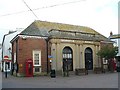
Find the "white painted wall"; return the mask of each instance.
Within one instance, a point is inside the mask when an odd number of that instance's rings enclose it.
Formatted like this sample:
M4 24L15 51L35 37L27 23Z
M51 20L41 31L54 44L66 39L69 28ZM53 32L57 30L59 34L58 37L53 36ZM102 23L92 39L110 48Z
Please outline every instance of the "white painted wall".
M1 54L3 49L3 57L6 56L6 55L9 56L9 60L11 60L12 59L12 56L11 56L11 51L8 49L11 48L12 51L12 44L10 42L18 34L23 30L20 30L13 33L12 33L5 36L5 38L3 42L3 47L2 47ZM9 69L7 68L7 71L9 72L11 70L11 63L10 63L10 68ZM4 70L5 72L5 62L2 67L3 67ZM2 57L0 57L2 61ZM2 55L2 54L1 55Z
M8 56L11 58L11 55L9 50L7 49L11 48L12 50L12 46L10 42L15 36L21 32L22 31L16 31L16 32L6 35L4 41L3 46L2 50L3 48L3 56L7 55Z
M116 38L118 39L112 39L110 40L115 41L114 46L117 46L118 48L119 54L118 52L117 56L120 56L120 38Z

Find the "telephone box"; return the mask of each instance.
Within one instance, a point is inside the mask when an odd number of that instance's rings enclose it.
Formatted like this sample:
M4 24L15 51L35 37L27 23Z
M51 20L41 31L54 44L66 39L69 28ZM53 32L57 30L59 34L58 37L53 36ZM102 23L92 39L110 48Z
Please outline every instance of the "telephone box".
M33 77L33 63L32 59L28 59L26 62L26 77Z

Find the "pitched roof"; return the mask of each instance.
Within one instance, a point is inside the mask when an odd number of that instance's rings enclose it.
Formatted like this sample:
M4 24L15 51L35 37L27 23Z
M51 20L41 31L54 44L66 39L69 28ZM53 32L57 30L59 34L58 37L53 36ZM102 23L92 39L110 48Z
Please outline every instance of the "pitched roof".
M120 38L120 34L115 34L113 35L112 35L108 38L112 39L116 39Z
M50 35L48 31L55 29L54 30L66 31L79 32L84 33L88 33L96 35L99 35L100 38L107 40L107 38L91 28L83 26L73 25L59 23L51 22L37 20L35 21L22 32L20 34L30 35L41 36L49 36ZM64 37L63 35L62 37Z

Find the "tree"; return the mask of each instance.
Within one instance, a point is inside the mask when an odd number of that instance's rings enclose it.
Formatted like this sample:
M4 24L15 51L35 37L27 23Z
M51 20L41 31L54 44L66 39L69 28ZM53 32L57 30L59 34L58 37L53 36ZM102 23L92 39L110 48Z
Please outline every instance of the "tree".
M114 47L114 46L111 47L108 45L104 46L103 46L100 51L98 51L97 55L101 57L102 58L104 58L108 60L108 59L115 58L115 57L118 53L118 47Z
M115 58L118 53L118 47L111 46L107 45L106 45L102 47L100 51L98 51L97 55L101 57L101 58L105 58L105 60L108 60L108 69L111 71L113 71L113 66L111 65L114 65L110 63L112 63L112 59ZM103 59L102 61L102 69L103 67Z

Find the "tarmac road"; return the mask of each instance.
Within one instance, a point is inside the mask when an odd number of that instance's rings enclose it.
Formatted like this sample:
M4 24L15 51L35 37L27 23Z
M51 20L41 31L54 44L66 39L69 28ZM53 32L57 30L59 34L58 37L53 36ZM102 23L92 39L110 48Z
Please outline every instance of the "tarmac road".
M5 78L4 73L2 76L2 88L118 88L118 73L111 73L99 74L95 74L91 73L93 74L83 75L81 76L71 75L68 77L57 76L56 78L52 78L49 76L32 77L16 77L9 75L8 78Z

